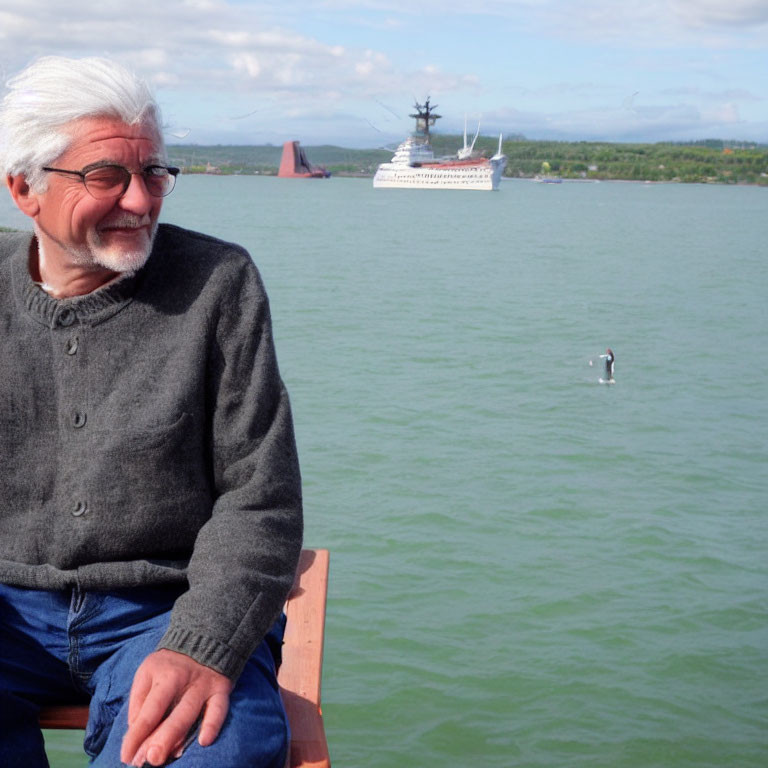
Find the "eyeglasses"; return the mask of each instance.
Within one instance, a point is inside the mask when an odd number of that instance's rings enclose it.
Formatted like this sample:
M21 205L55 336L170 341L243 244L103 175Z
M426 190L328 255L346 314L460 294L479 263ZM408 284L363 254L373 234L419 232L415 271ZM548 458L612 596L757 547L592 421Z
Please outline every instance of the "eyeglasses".
M86 167L80 171L62 169L51 167L43 167L42 171L74 175L80 178L89 194L96 199L117 198L121 197L126 193L134 173L142 177L148 193L155 197L165 197L174 189L177 174L181 172L179 168L159 165L150 165L137 172L133 172L122 166L114 164L102 164Z

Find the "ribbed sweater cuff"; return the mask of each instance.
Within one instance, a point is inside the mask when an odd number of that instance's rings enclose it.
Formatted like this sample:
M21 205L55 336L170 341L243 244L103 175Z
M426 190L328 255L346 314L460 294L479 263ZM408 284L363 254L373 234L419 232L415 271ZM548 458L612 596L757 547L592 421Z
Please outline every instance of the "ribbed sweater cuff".
M239 676L248 658L220 641L188 630L174 628L170 628L158 644L157 648L175 651L189 656L194 660L223 674L235 682Z

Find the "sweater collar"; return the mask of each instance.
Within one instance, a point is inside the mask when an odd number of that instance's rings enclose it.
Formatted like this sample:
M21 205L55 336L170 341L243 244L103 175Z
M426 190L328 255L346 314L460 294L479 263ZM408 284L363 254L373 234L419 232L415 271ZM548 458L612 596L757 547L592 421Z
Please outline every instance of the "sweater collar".
M45 292L40 285L34 282L29 273L29 255L34 235L29 232L20 242L12 257L13 265L13 279L17 296L27 311L38 321L52 328L68 327L74 324L95 325L113 316L131 301L135 293L144 269L134 273L127 273L105 286L85 295L61 299L56 299Z

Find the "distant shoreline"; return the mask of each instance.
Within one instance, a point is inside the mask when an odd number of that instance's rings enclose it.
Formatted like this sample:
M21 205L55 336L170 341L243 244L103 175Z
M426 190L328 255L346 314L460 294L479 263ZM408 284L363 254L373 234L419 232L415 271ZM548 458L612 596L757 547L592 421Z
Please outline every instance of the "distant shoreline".
M741 186L768 187L768 178L764 181L724 181L713 179L697 179L685 180L678 178L660 180L650 179L632 179L603 177L599 178L557 177L562 183L579 184L612 183L641 184L696 184L726 186ZM207 172L203 170L196 170L182 169L182 175L219 176L257 176L278 178L277 172L250 172L246 170L235 172ZM331 177L365 179L373 179L374 173L357 172L331 172ZM504 175L501 181L517 181L535 183L542 183L534 176L510 176Z
M691 144L626 144L599 142L558 142L516 139L503 141L503 151L509 158L504 178L534 179L537 175L549 175L565 180L699 183L768 186L768 146L715 140ZM282 150L278 145L169 145L168 150L171 161L186 173L225 175L276 175ZM323 167L336 176L369 178L373 176L379 164L390 160L394 149L350 149L332 146L303 146L311 164ZM436 157L454 154L464 137L432 134L431 141ZM475 148L490 157L498 147L498 138L479 137Z
M657 185L670 184L695 184L723 186L735 186L768 187L768 183L764 182L701 180L685 180L680 179L660 180L609 178L559 178L563 183L574 184L616 183ZM213 173L200 170L190 170L182 169L182 175L217 176L260 176L270 178L278 178L277 173L251 172L245 171L234 173ZM375 173L355 173L338 172L331 173L331 177L363 179L372 179ZM533 183L541 183L535 176L526 177L522 176L503 176L502 181L513 181Z

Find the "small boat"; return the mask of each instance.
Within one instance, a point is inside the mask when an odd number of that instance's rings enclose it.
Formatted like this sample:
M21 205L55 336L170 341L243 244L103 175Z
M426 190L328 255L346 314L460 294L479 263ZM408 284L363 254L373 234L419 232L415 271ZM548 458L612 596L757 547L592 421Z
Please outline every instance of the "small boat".
M469 190L497 190L508 158L502 152L502 135L499 136L498 152L490 158L475 152L474 145L479 133L479 125L471 146L467 146L466 122L464 134L464 146L453 157L435 158L430 142L429 130L441 116L435 113L436 105L431 107L428 97L425 104L415 103L416 113L409 116L416 119L416 131L398 146L390 162L379 165L373 180L374 188L462 189Z

